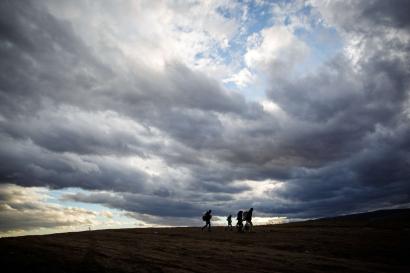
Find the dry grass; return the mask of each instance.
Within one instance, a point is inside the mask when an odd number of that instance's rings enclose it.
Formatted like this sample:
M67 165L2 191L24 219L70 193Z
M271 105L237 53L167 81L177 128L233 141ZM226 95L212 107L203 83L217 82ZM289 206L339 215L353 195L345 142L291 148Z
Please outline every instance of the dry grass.
M358 219L348 217L280 225L255 227L255 233L239 233L226 231L222 228L214 228L212 232L201 232L200 228L135 229L108 230L0 239L0 260L3 268L2 272L225 272L410 272L410 262L408 258L410 238L409 222L410 210L403 210L399 216L384 211L382 217L371 217L367 214Z

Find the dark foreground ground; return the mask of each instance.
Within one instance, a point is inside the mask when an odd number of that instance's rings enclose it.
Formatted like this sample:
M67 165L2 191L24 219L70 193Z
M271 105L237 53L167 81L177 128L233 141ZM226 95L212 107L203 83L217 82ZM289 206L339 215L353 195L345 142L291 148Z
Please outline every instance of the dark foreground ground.
M198 228L176 228L108 230L0 239L0 256L1 272L184 272L373 272L410 272L410 210L391 210L312 221L270 226L257 226L254 233L241 234L234 232L226 232L221 228L216 228L211 232L203 232Z

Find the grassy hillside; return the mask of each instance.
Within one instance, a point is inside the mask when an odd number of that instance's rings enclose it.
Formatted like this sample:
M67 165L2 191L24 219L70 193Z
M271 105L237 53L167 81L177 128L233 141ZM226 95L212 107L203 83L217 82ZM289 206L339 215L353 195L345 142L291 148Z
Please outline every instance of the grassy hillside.
M410 262L408 258L410 238L409 222L410 210L389 210L303 222L269 226L257 226L254 233L239 233L226 231L222 228L214 228L212 232L201 232L200 228L176 228L107 230L0 239L0 261L2 265L2 272L410 272Z

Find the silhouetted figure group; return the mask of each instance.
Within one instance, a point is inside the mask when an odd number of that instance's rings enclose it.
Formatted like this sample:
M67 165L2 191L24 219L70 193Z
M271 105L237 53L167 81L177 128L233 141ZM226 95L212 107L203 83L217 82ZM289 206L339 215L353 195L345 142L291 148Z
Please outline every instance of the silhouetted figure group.
M236 228L238 232L242 232L246 231L250 232L253 228L252 217L253 212L253 208L251 208L247 211L243 212L242 210L238 211L237 216L237 221ZM245 220L245 226L243 223Z
M239 232L251 232L253 228L252 218L253 214L253 208L251 208L247 211L245 211L239 210L237 214L237 218L236 230ZM206 224L202 227L202 231L206 228L208 228L208 231L211 231L211 220L212 216L211 214L212 210L209 210L203 214L202 219L205 223ZM225 230L233 230L232 221L232 216L230 213L229 215L226 220L227 220L228 224L225 228ZM243 223L245 220L245 226Z

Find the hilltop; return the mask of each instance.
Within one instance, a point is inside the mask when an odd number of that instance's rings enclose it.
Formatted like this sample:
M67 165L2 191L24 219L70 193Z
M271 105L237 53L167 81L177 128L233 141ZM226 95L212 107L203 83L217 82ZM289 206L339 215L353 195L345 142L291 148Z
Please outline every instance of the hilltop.
M0 239L0 261L2 265L2 272L177 272L410 272L410 262L408 258L410 239L410 208L400 210L387 210L293 223L265 226L257 226L254 233L245 233L227 232L221 227L214 228L212 232L201 232L200 228L191 227L185 228L155 228L104 230L34 236L29 236Z

